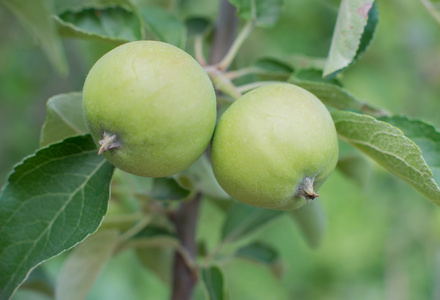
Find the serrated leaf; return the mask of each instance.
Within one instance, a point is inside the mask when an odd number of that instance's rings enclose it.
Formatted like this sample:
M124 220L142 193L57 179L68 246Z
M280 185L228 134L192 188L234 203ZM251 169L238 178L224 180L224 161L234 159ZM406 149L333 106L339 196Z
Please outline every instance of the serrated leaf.
M370 44L372 40L377 26L378 20L378 12L377 3L373 1L373 4L371 8L368 13L368 17L366 27L365 25L364 31L360 40L359 47L356 54L353 60L357 60L362 53L364 53Z
M180 173L174 177L180 182L180 185L185 187L189 190L195 189L195 190L200 192L209 197L217 199L230 199L230 197L221 187L218 183L213 172L211 165L208 159L205 155L202 155L194 164L187 169ZM185 185L185 180L187 181Z
M2 192L0 199L0 271L0 299L8 299L33 268L42 262L72 247L97 230L107 210L109 195L109 187L114 168L105 158L98 156L96 147L91 137L87 135L67 139L62 142L40 150L15 168Z
M256 26L263 27L270 27L274 26L278 19L282 11L283 0L229 0L237 9L238 16L245 20L253 20Z
M324 70L324 76L332 76L349 65L357 55L361 39L368 21L369 13L373 5L374 0L342 0L340 5L337 19L333 35L329 53Z
M51 97L47 103L47 116L41 132L40 141L40 146L43 147L55 142L60 141L68 137L85 134L89 131L88 130L86 123L83 117L82 106L82 95L79 91L74 93L62 94Z
M75 248L69 255L63 266L59 276L57 285L55 291L55 298L58 300L79 300L86 299L86 297L100 273L112 256L115 249L118 244L119 233L115 230L100 231L89 237Z
M0 0L0 2L12 11L26 28L39 43L52 65L62 74L67 74L68 70L68 66L63 47L57 32L56 27L52 19L52 16L54 12L52 0L35 0L31 1L23 0Z
M298 78L293 75L288 81L299 86L307 90L319 98L324 104L340 110L350 110L358 112L362 112L376 116L382 116L387 114L384 110L376 108L368 104L357 99L356 97L346 90L337 85L325 82L319 82L304 80Z
M228 214L222 229L222 240L228 242L233 242L238 240L261 229L271 221L277 217L282 215L281 211L272 210L255 207L236 202L235 206L232 206Z
M136 14L121 7L109 7L101 9L91 8L85 8L79 11L68 11L64 12L55 18L60 34L65 37L97 40L111 43L120 44L131 41L139 40L142 35L140 30L141 26L140 22Z
M268 265L275 263L279 256L278 251L270 245L266 243L260 241L256 241L239 249L236 253L236 256L252 260Z
M202 281L207 293L207 300L220 300L227 299L226 294L224 283L224 280L222 272L220 268L216 266L209 266L211 267L201 269L201 277Z
M146 7L140 7L140 13L147 27L152 34L159 40L176 46L183 49L185 47L186 39L186 28L182 22L178 20L175 16L164 10L158 7L150 6Z
M440 133L431 125L419 120L412 120L402 116L393 116L391 117L386 117L380 118L380 120L389 123L403 131L404 134L414 142L415 142L422 152L423 157L433 173L435 181L440 183Z
M317 198L298 209L290 211L289 213L293 218L296 222L301 232L309 246L314 248L320 245L324 237L326 226L326 221L325 214L320 203Z
M434 180L432 172L426 163L422 155L421 151L414 142L404 135L402 131L386 122L379 121L370 116L344 111L337 111L332 113L333 119L340 138L359 149L372 158L378 163L412 186L428 199L434 203L440 206L440 188Z
M149 194L153 199L165 201L172 200L183 200L187 198L191 193L191 191L182 187L177 183L175 179L171 178L154 178L152 188Z

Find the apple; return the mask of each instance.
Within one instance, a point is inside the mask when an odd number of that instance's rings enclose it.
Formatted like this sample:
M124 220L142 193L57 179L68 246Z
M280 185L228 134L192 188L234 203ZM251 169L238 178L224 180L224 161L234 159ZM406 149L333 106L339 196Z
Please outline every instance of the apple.
M97 61L88 74L83 89L83 107L85 119L92 136L100 150L111 163L122 170L136 175L148 177L163 177L172 175L184 170L196 161L206 149L212 137L216 120L216 98L213 86L207 74L195 59L181 49L166 43L154 41L137 41L124 44L113 49Z
M214 134L211 150L211 159L214 173L219 183L226 192L235 199L247 204L265 208L283 210L295 209L318 196L316 192L335 168L338 158L338 143L336 130L330 114L327 109L317 97L300 87L286 83L265 85L249 92L235 101L220 118Z

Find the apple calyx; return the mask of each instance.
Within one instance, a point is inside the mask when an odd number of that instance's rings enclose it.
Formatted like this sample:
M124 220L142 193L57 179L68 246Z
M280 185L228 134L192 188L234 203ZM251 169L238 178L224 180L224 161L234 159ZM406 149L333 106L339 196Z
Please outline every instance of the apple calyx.
M98 143L102 146L99 148L98 155L99 155L111 149L118 148L122 147L116 134L112 134L105 131L104 130L103 137Z
M314 176L313 178L305 177L298 186L295 192L294 196L297 197L302 197L306 200L307 204L310 200L316 199L315 198L321 196L318 194L314 192L313 186Z

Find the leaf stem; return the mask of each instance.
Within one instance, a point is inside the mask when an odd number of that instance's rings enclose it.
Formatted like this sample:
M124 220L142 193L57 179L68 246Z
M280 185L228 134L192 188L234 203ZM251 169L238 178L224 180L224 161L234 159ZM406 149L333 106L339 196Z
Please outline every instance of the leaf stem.
M249 36L252 31L253 27L253 21L248 21L241 31L228 51L223 59L217 64L217 68L220 70L225 70L229 67L243 43Z

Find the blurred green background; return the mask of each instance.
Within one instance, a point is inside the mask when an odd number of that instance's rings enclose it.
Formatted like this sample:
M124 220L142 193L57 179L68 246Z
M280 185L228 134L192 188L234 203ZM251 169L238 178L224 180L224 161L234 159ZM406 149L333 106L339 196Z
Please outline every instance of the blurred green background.
M274 244L281 256L284 275L278 280L267 268L244 261L234 260L223 265L231 300L326 299L440 299L440 210L408 186L371 161L362 168L364 181L360 184L336 170L320 191L328 222L325 240L319 249L311 249L306 245L293 221L287 217L280 218L254 237L264 239ZM396 114L402 114L428 122L440 129L440 27L419 1L379 0L379 22L375 37L367 52L343 74L341 79L345 87L359 98ZM33 39L4 7L0 6L0 106L0 181L4 182L13 165L38 148L39 132L45 117L45 104L48 98L59 93L81 90L86 74L96 59L112 46L87 41L64 40L71 73L63 77L56 73ZM339 1L311 0L286 0L284 13L275 28L255 30L238 55L236 65L243 66L260 56L270 55L285 57L300 54L310 57L325 57L328 52ZM89 299L168 299L168 289L153 273L142 268L131 251L119 255L108 265L91 292ZM204 201L202 209L198 238L215 242L224 214L209 201ZM199 15L215 17L218 6L217 1L195 0L172 1L175 7L180 7L180 15ZM43 264L54 283L65 256L61 255ZM14 299L51 299L43 295L20 288ZM196 293L197 299L204 299L199 288ZM152 1L167 6L169 1Z

